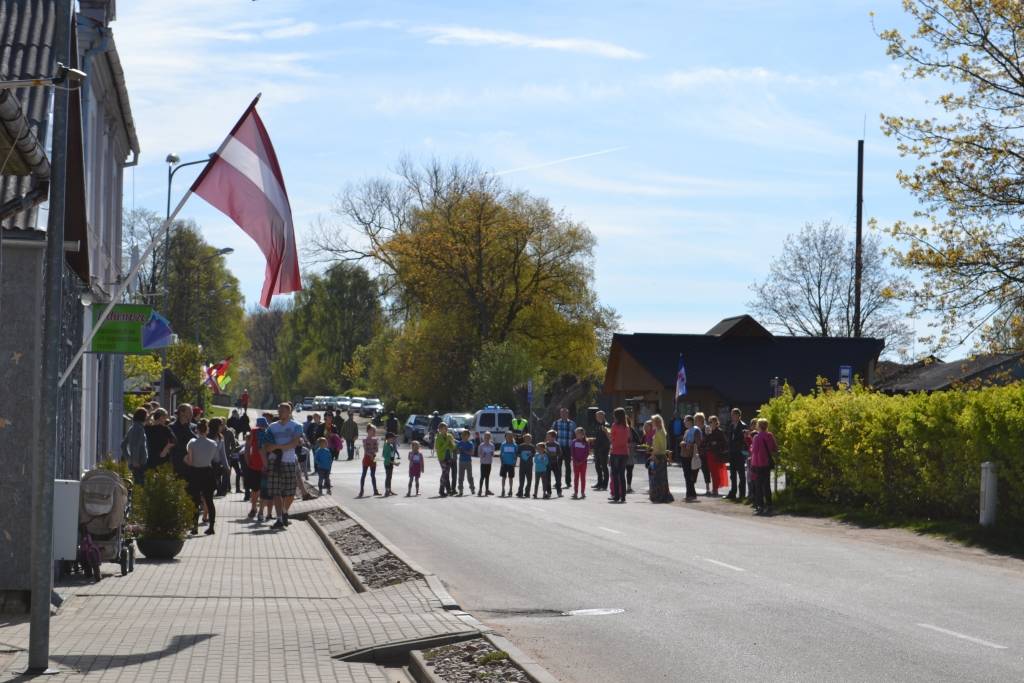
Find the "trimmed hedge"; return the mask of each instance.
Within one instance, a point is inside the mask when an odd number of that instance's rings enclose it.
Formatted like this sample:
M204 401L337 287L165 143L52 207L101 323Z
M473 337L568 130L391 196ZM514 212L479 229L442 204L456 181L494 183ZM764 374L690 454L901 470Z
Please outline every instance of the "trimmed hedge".
M977 520L979 504L980 464L986 460L998 463L998 525L1024 525L1024 382L1006 386L890 397L861 387L837 391L824 386L809 395L796 395L787 386L782 395L762 407L760 415L768 420L780 446L778 464L787 474L787 487L797 499L818 501L910 518Z

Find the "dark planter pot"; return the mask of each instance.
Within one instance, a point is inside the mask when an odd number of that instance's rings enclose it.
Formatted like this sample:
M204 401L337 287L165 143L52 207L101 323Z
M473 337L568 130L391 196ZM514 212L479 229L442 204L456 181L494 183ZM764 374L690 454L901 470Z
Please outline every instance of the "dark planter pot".
M168 560L173 559L182 549L184 545L184 540L174 539L143 538L138 538L136 542L139 550L146 558Z

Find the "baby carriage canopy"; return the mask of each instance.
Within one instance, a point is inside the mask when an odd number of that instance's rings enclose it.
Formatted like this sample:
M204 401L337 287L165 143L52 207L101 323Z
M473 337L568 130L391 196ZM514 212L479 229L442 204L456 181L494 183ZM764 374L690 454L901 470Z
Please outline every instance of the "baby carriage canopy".
M93 469L83 476L80 487L79 523L86 526L89 531L95 533L119 528L124 521L125 511L128 493L118 474L109 470Z

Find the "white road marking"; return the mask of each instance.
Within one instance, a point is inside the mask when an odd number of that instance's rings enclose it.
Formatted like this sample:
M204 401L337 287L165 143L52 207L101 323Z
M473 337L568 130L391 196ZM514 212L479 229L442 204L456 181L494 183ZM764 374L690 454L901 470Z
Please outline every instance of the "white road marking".
M957 632L932 625L924 623L918 623L917 626L927 629L978 644L984 646L995 649L1007 649L1007 647L981 639Z
M394 506L407 506L410 504L408 503L393 503Z
M621 534L622 532L617 530L601 526L599 526L596 528L615 534Z
M704 560L710 563L726 568L736 571L741 572L746 571L743 568L709 558L704 558Z

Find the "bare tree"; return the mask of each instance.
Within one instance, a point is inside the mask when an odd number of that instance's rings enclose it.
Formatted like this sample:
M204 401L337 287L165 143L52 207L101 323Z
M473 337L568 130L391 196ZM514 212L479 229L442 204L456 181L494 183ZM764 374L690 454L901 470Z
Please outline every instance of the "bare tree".
M238 392L248 387L253 405L271 405L276 398L283 398L276 395L271 378L271 366L277 354L277 342L283 328L289 305L278 300L267 309L257 306L250 307L245 320L245 329L251 345L245 356L244 366L246 371L240 379L248 384L244 387L238 387Z
M816 224L808 223L797 233L786 237L781 254L771 263L769 274L764 281L755 283L750 287L756 296L747 307L762 323L771 329L798 336L852 337L856 328L854 313L854 247L843 228L826 220ZM863 336L885 339L888 350L902 354L912 339L913 332L892 296L893 291L905 285L905 279L890 267L877 235L869 235L864 239L861 318Z

